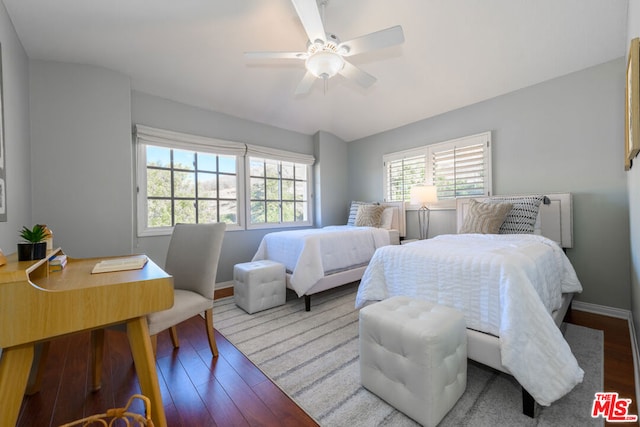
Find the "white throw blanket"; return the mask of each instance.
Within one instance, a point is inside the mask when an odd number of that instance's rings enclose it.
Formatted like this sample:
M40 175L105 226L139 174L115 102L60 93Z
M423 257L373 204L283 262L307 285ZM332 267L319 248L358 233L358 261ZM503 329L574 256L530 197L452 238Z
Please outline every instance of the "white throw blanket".
M299 296L304 295L314 284L328 273L347 269L354 266L362 266L369 262L377 248L390 244L389 231L385 229L366 227L342 226L332 226L319 229L309 229L286 231L271 233L264 236L255 255L252 260L268 259L284 264L287 270L292 273L290 280L291 286Z
M539 404L548 405L567 393L583 380L583 372L550 314L561 305L561 292L581 292L582 288L567 257L556 243L544 237L535 235L469 235L444 235L398 247L392 246L382 248L376 252L362 278L356 301L356 307L360 308L369 301L376 301L397 295L413 296L456 308L465 314L468 328L490 333L500 337L502 363Z

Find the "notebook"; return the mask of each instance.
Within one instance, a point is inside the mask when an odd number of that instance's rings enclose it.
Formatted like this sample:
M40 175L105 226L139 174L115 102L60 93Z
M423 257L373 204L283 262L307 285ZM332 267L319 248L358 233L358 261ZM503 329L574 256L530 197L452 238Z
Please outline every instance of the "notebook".
M144 267L148 260L147 255L136 255L127 257L110 259L98 262L93 268L92 273L100 273L131 270L140 269Z

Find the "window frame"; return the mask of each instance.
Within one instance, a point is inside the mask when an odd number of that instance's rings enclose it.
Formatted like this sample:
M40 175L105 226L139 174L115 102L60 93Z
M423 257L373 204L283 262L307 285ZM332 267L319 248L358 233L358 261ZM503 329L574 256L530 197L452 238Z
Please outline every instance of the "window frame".
M136 176L135 188L136 194L135 212L137 237L144 237L166 235L171 234L174 226L154 227L148 227L148 212L146 146L153 146L162 147L177 150L185 150L202 153L226 156L235 156L236 171L237 223L233 224L227 223L227 231L231 231L312 226L314 222L313 213L313 165L315 161L313 156L242 143L192 135L148 127L143 125L135 125L133 141L134 145ZM250 156L265 158L282 162L290 162L305 165L307 175L307 220L296 222L250 224L250 181L248 164Z
M385 201L389 201L389 176L388 163L413 157L424 156L425 165L424 170L425 184L430 185L434 185L433 179L434 175L434 166L433 157L435 153L448 150L452 148L462 148L483 143L484 147L483 152L485 185L482 197L492 195L492 156L491 152L492 144L491 131L487 131L481 133L475 134L419 147L383 155L384 174L383 187L385 197ZM457 196L441 200L431 205L430 208L441 209L456 209L456 198L481 197L480 195L476 195L467 197ZM412 204L405 197L404 201L407 210L414 210L420 207ZM409 192L410 188L405 192L405 196Z
M245 211L246 224L245 226L247 230L280 228L305 227L313 226L314 222L313 213L313 201L314 197L313 192L313 166L314 160L313 156L298 154L270 148L247 145L247 152L245 156L245 192L246 196ZM278 162L279 166L279 185L281 190L283 179L281 175L281 166L283 162L288 163L294 163L294 168L298 166L306 167L307 221L301 221L270 223L266 222L256 223L251 223L251 158ZM282 194L280 194L280 203L282 203Z

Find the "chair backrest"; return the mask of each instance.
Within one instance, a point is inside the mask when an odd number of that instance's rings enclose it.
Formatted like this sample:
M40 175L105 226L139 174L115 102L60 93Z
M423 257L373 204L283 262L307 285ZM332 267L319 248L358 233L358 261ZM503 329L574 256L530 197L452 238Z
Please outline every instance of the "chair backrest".
M174 288L194 291L209 299L213 299L218 265L223 240L226 227L226 223L214 223L210 224L176 224L170 242L165 265L165 271L174 277Z

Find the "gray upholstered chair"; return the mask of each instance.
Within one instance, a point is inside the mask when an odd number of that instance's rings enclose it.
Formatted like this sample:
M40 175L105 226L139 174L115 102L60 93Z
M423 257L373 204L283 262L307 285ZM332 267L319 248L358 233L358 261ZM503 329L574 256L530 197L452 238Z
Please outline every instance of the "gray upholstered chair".
M165 271L174 277L174 304L172 308L147 315L150 336L154 354L157 352L157 333L169 329L174 348L179 348L176 325L192 317L204 312L209 346L214 357L218 356L213 327L213 307L216 276L222 243L226 227L226 223L214 223L210 224L176 224L170 242L165 264ZM104 338L104 330L100 329L92 332L92 354L93 390L100 389Z
M213 356L217 357L218 353L213 331L213 303L217 269L226 226L225 222L212 224L176 224L170 242L164 270L174 277L174 304L172 308L148 315L149 333L152 338L152 344L155 352L157 348L157 334L169 328L174 347L180 347L175 326L180 323L204 311L208 340Z

